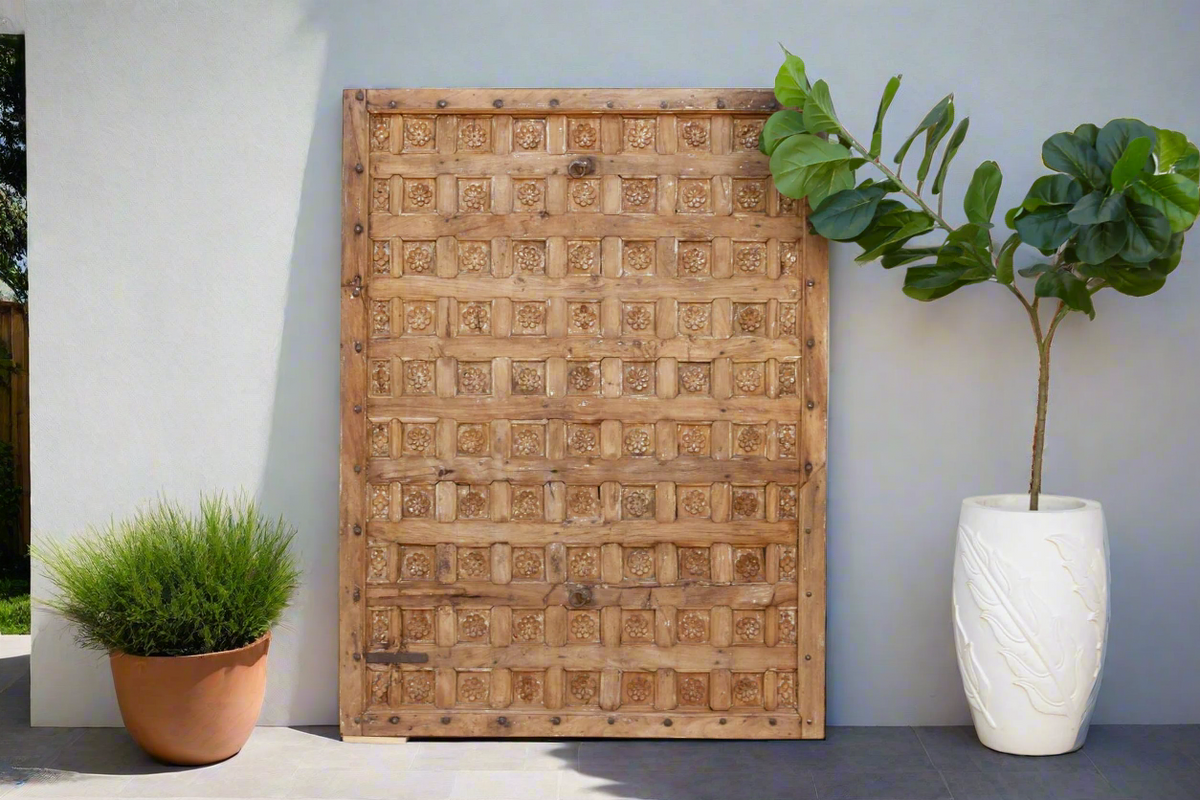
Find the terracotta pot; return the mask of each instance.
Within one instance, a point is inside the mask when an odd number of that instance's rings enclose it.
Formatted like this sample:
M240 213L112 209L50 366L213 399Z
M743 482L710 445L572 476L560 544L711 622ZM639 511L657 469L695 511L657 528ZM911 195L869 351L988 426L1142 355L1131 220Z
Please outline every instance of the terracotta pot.
M208 654L176 657L141 657L117 653L110 656L110 663L117 697L124 723L134 740L151 756L166 763L182 765L203 765L227 759L240 751L256 724L264 697L270 633L244 648Z

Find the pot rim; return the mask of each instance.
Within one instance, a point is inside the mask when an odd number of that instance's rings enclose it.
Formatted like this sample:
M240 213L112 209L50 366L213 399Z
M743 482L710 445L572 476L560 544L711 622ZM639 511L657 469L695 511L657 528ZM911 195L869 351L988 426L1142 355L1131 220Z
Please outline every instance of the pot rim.
M965 498L962 502L964 508L976 508L984 511L1002 513L1043 515L1050 514L1067 514L1101 510L1101 504L1097 501L1088 499L1062 495L1040 494L1038 499L1062 505L1055 508L1040 508L1036 511L1028 510L1029 493L1009 493L1007 494L979 495Z
M113 651L109 653L110 658L122 657L158 661L178 661L190 659L198 659L242 652L257 647L270 640L272 631L268 630L262 637L244 646L227 650L195 654L175 656L142 656L129 654L121 651Z

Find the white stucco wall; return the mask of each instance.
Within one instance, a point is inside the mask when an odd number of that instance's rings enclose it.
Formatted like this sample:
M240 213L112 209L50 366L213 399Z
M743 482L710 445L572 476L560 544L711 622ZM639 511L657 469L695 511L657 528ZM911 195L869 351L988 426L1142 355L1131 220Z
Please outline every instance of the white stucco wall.
M299 526L306 584L272 648L265 723L329 723L336 718L336 550L340 91L346 86L769 86L784 42L831 84L840 115L853 128L868 129L887 76L906 75L888 124L893 146L935 101L951 89L973 125L948 186L952 219L974 164L994 157L1006 173L1001 209L1016 203L1037 173L1041 139L1082 122L1132 115L1200 137L1196 76L1200 73L1200 18L1194 2L784 3L639 0L582 5L560 2L121 2L29 0L28 22L33 524L37 537L62 536L123 513L160 492L189 499L202 489L247 487ZM829 576L829 720L837 725L965 722L947 611L957 504L962 496L1024 487L1036 364L1027 321L1011 297L993 285L924 306L900 295L901 274L852 265L853 248L833 246ZM1113 565L1111 649L1097 720L1111 722L1200 722L1200 693L1190 690L1199 661L1200 531L1191 509L1199 472L1200 243L1192 241L1165 291L1143 301L1102 293L1096 322L1070 318L1056 344L1046 475L1047 490L1097 498L1109 512ZM118 724L106 661L76 649L60 622L39 611L34 618L33 721L41 725Z

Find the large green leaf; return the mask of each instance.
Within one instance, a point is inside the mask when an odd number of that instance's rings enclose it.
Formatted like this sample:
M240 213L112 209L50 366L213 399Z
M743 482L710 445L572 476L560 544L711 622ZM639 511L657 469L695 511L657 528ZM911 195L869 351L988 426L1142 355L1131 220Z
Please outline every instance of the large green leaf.
M1082 197L1072 208L1068 214L1070 221L1080 225L1094 225L1123 218L1125 213L1125 199L1123 194L1113 194L1106 197L1102 190L1097 190Z
M1166 129L1155 128L1156 138L1154 153L1158 172L1168 172L1185 153L1187 149L1188 141L1184 134Z
M1181 254L1184 237L1181 232L1173 235L1167 248L1159 257L1150 262L1147 268L1168 276L1177 267L1181 260Z
M1015 251L1021 242L1019 234L1014 233L1003 244L998 254L996 271L995 276L998 282L1008 285L1013 283L1013 260Z
M967 279L961 278L952 280L947 283L942 283L943 278L935 278L923 270L938 270L943 268L935 267L910 267L906 275L905 284L902 290L909 297L922 301L931 301L946 296L962 287L980 282L987 278ZM930 287L915 284L930 281L943 284ZM910 277L914 270L918 271L912 279L914 283L910 284Z
M1091 123L1085 123L1080 125L1075 129L1074 134L1082 138L1090 145L1094 147L1100 129L1095 125Z
M1152 127L1137 119L1114 119L1107 123L1098 133L1095 144L1095 150L1098 155L1101 167L1106 173L1111 171L1131 142L1137 138L1149 138L1153 145L1156 141L1156 133Z
M1057 270L1043 273L1038 279L1035 285L1035 295L1039 297L1056 297L1062 300L1067 307L1087 313L1090 319L1096 315L1086 283L1067 270Z
M953 101L947 105L941 118L930 128L926 132L925 150L917 174L918 182L924 181L928 175L936 149L944 137L949 133L954 121L955 111Z
M912 143L919 135L935 125L944 115L947 107L952 103L953 93L942 99L926 116L904 143L894 157L895 163L901 164Z
M829 163L812 168L812 174L806 185L806 193L811 207L819 207L827 197L835 193L854 187L854 173L845 163Z
M1200 152L1195 144L1189 142L1184 154L1172 167L1173 172L1177 173L1189 178L1193 181L1200 182Z
M941 288L963 280L985 280L988 276L982 268L957 265L912 266L907 270L904 284L905 288L924 289L932 289Z
M851 241L862 233L872 221L877 206L884 195L884 191L876 187L869 187L865 189L848 189L829 196L809 219L818 234L828 239L836 241Z
M1088 264L1099 264L1117 255L1125 245L1128 235L1126 222L1122 219L1095 224L1088 224L1080 229L1076 242L1076 258Z
M803 109L805 124L812 133L836 133L840 130L827 84L824 80L818 80L813 86L805 102Z
M1154 144L1148 137L1138 137L1131 141L1112 169L1110 181L1114 191L1119 191L1140 175L1149 165L1149 171L1153 172L1153 161L1148 159Z
M1060 132L1050 137L1043 143L1042 152L1043 163L1052 170L1072 176L1093 188L1102 188L1107 182L1107 173L1101 166L1096 150L1088 144L1086 140L1072 133Z
M1016 230L1020 234L1022 241L1044 252L1051 252L1061 246L1079 227L1068 219L1070 207L1063 205L1055 205L1042 208L1019 218L1015 221Z
M996 161L985 161L975 171L964 197L964 210L969 221L989 227L1002 184L1002 175Z
M880 101L870 144L869 153L872 158L878 158L881 152L883 124L884 118L900 85L902 76L897 75L889 79Z
M1130 196L1139 202L1156 208L1167 217L1172 233L1179 233L1189 229L1200 213L1200 188L1196 182L1178 173L1169 173L1151 176L1147 176L1129 187Z
M1102 276L1107 284L1120 293L1131 296L1138 297L1150 295L1162 288L1167 277L1159 272L1147 269L1109 267L1102 269Z
M771 155L781 141L793 135L806 132L803 118L800 112L790 109L786 109L775 112L768 118L762 130L760 149L767 155Z
M1053 266L1047 263L1038 263L1018 269L1017 273L1023 277L1029 278L1033 278L1052 270Z
M884 254L880 260L883 267L887 269L905 265L937 254L939 247L931 246L932 247L899 248Z
M951 136L943 155L942 161L935 178L932 188L932 193L936 195L941 192L950 163L965 139L969 124L969 118L964 118Z
M786 196L800 199L809 194L805 187L813 179L814 167L848 161L851 157L851 152L842 146L810 134L795 134L782 141L775 149L770 158L770 167L777 189Z
M801 59L782 48L785 55L785 59L778 72L775 81L775 97L782 106L803 107L806 101L810 86L805 73L805 65Z
M1126 225L1129 237L1120 252L1121 258L1133 264L1142 264L1152 261L1166 250L1171 240L1171 228L1167 217L1155 207L1137 202L1127 204Z
M931 230L934 224L932 218L924 212L906 209L889 215L870 227L857 241L865 250L855 260L859 263L866 263L895 252L910 240ZM932 248L930 252L912 256L911 261L937 252L937 248ZM889 268L897 263L885 264Z
M1044 206L1051 206L1067 204L1072 205L1079 201L1083 194L1083 190L1081 184L1069 176L1060 174L1041 177L1035 180L1022 203L1024 210L1030 212L1036 211Z

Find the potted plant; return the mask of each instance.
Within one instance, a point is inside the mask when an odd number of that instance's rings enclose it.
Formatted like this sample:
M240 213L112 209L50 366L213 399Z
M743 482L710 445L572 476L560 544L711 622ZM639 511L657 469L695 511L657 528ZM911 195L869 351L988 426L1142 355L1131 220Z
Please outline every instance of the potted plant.
M905 266L904 294L928 302L972 284L995 284L1018 301L1029 319L1039 364L1029 493L971 497L962 502L953 582L952 613L960 672L978 736L987 747L1010 753L1049 756L1082 746L1101 680L1109 619L1107 534L1099 502L1042 494L1042 466L1052 344L1062 321L1074 311L1095 318L1093 297L1106 288L1135 298L1156 292L1179 263L1184 237L1200 210L1197 147L1182 134L1129 119L1114 119L1101 127L1088 123L1048 138L1042 148L1042 161L1054 173L1035 180L1021 204L1007 213L1002 221L1013 233L993 239L993 217L1003 177L997 163L985 160L975 171L962 201L966 222L951 223L943 212L945 177L969 129L966 117L955 127L953 94L940 100L901 145L889 166L882 157L883 121L900 85L900 75L887 82L869 139L857 137L840 124L825 81L809 82L802 60L787 52L774 86L780 109L765 122L760 144L781 194L810 202L812 228L827 239L860 244L859 264L878 260L885 269ZM1042 256L1014 273L1023 245ZM915 183L900 176L905 160L916 161ZM876 174L860 181L854 173L869 164ZM1033 280L1032 293L1021 287L1018 276Z
M34 546L32 555L58 590L58 596L44 604L74 624L80 645L108 653L121 716L132 737L154 758L173 764L196 765L220 761L238 753L254 728L263 700L270 633L298 586L299 573L289 547L296 531L281 519L268 519L252 501L242 498L230 501L220 495L201 498L198 514L163 500L130 518L64 544L47 542Z

